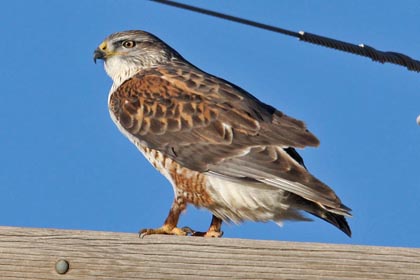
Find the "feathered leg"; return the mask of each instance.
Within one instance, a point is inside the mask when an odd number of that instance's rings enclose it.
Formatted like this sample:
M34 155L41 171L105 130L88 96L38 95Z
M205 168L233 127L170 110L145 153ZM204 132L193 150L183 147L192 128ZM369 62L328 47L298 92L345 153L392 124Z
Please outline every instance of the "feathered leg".
M179 217L182 211L186 209L186 203L182 198L178 197L174 201L167 217L162 227L154 229L141 229L139 232L140 239L147 235L156 234L162 234L177 235L184 236L193 232L188 228L181 228L183 229L177 227Z

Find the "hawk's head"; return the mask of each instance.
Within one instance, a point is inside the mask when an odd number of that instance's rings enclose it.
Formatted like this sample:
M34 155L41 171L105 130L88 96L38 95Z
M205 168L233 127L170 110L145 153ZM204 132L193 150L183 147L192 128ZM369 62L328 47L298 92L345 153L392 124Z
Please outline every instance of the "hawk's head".
M155 36L144 31L136 30L113 33L105 39L94 52L94 61L100 59L104 60L104 66L107 73L113 80L115 84L120 84L141 70L164 64L175 58L181 57L178 53Z

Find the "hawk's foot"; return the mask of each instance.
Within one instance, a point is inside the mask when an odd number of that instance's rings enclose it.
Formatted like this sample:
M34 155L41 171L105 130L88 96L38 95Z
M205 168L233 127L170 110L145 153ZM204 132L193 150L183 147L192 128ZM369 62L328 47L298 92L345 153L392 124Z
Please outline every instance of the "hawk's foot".
M187 227L181 228L174 227L172 228L164 225L162 227L154 229L141 229L139 232L139 237L142 238L147 235L157 234L161 234L174 235L183 236L190 235L194 233L191 229Z
M190 235L193 236L208 237L215 238L219 238L223 236L223 231L220 231L210 230L206 232L194 232Z
M213 215L212 218L212 220L209 228L207 232L194 232L190 235L194 236L209 237L215 238L219 238L223 236L223 231L221 231L221 227L222 221L221 219Z

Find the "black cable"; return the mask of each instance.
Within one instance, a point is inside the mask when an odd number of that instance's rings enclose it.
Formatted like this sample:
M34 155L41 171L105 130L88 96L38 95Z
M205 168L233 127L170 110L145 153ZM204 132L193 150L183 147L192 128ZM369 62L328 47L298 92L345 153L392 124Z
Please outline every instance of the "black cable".
M279 33L290 36L296 37L303 41L330 48L371 58L374 61L382 63L391 63L403 66L412 71L420 72L420 61L413 59L406 55L395 52L385 52L377 50L367 45L357 45L314 34L301 31L299 32L295 32L277 27L229 15L201 8L185 4L167 0L150 0L150 1L159 3L208 15L239 23Z

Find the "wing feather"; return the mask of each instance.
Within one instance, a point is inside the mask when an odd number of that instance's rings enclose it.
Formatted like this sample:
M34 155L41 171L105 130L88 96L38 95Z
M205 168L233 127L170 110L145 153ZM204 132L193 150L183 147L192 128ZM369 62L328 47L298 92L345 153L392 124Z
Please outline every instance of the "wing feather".
M255 180L296 194L302 197L343 213L347 213L345 208L332 190L307 172L300 157L293 148L302 148L306 146L316 146L320 143L315 136L309 132L303 122L290 117L270 106L261 102L242 89L222 79L210 75L179 61L172 64L140 72L125 82L111 94L109 107L116 121L133 137L152 148L162 152L184 166L197 171L208 172L236 180Z
M121 126L135 137L140 137L152 147L164 151L166 146L205 145L233 144L230 148L241 149L245 146L258 144L291 147L317 146L319 142L313 134L308 131L302 122L289 117L276 110L272 107L261 102L243 90L225 81L182 65L167 65L166 67L158 68L139 73L125 82L115 91L110 96L110 109ZM182 157L177 159L183 161Z
M312 175L297 161L290 156L283 148L274 146L259 146L248 149L243 155L230 158L214 166L210 166L210 170L215 174L219 174L224 176L240 178L247 180L251 178L255 180L281 189L298 195L306 199L319 203L323 208L342 215L349 215L349 208L343 205L333 190Z

